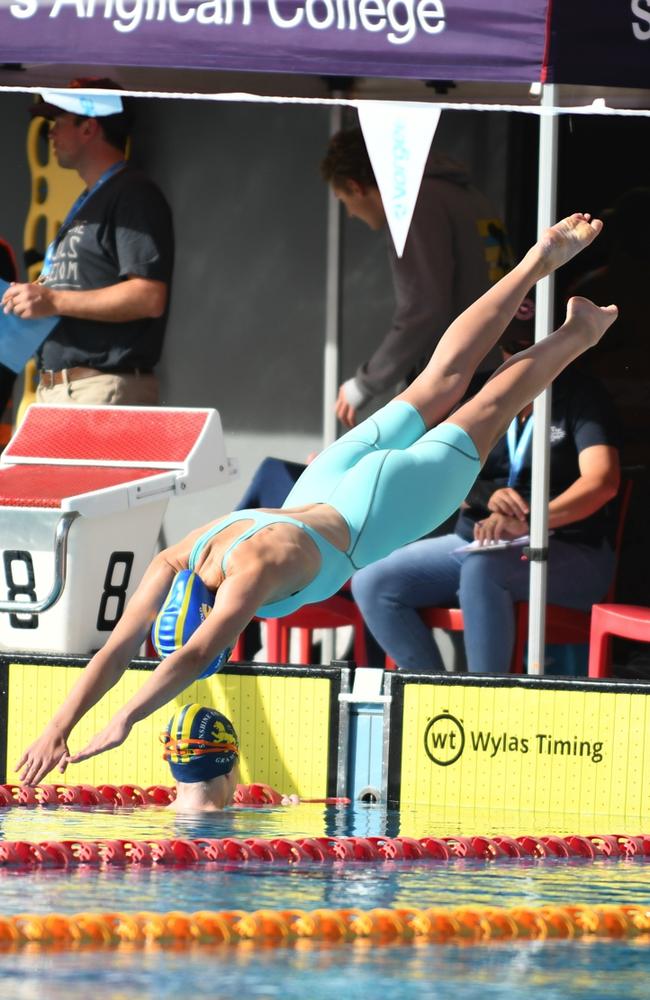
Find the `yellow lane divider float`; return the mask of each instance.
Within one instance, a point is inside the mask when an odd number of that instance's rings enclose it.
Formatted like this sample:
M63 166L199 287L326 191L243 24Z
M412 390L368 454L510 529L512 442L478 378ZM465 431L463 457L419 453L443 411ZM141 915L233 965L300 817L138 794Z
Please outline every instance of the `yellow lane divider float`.
M60 949L89 948L134 948L215 945L250 942L266 945L291 945L303 941L347 943L364 940L379 944L402 943L477 943L495 941L586 938L645 939L650 942L650 908L636 905L600 906L573 905L502 909L486 907L373 909L368 911L353 909L284 910L172 912L50 914L43 915L27 914L0 917L0 950L5 951L27 946Z

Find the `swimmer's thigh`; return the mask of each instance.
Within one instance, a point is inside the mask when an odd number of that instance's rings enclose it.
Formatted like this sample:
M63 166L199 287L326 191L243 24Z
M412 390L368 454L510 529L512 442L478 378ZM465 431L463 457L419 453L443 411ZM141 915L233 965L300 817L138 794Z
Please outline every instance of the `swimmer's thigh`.
M407 402L393 400L359 425L348 432L321 452L302 474L284 502L283 508L299 507L314 503L326 503L344 475L364 457L381 449L405 449L419 439L426 429L419 412Z
M350 555L355 565L359 568L387 555L394 550L431 532L455 512L469 492L480 469L480 461L472 441L463 429L453 424L444 424L428 432L409 449L370 456L348 473L332 502L349 521L349 509L353 510L355 523L352 532L354 545ZM363 523L359 523L359 498L365 489L366 505Z

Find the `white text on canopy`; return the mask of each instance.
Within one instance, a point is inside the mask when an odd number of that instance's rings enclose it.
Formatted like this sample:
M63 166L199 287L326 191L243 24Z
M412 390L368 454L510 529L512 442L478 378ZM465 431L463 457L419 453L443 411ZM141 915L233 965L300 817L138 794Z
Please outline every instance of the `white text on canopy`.
M420 31L428 35L438 34L446 28L446 15L443 0L267 0L259 5L253 0L206 0L200 3L189 3L181 0L53 0L50 4L43 0L16 0L8 5L12 16L19 19L29 19L41 11L48 10L48 17L55 19L66 16L81 19L109 20L116 31L127 33L135 31L142 23L170 21L179 24L196 23L205 26L250 26L260 9L264 10L273 25L281 30L302 29L321 31L384 33L388 42L394 45L408 44Z

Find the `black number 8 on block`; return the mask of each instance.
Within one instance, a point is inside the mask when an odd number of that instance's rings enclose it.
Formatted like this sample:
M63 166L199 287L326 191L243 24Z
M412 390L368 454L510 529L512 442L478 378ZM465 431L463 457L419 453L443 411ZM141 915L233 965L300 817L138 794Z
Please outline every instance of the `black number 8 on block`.
M119 551L111 553L105 577L103 590L100 602L96 626L98 631L109 631L117 624L123 612L134 559L134 553L129 551ZM115 605L111 607L112 617L107 616L108 605L111 598L115 600ZM116 570L122 568L121 577L118 572L118 581L115 580Z
M3 554L4 568L8 591L8 600L13 601L22 596L32 603L37 601L33 560L30 552L21 550L6 550ZM11 613L9 617L11 627L17 629L38 629L38 614L27 614ZM27 580L23 583L16 582L13 572L13 563L23 564L26 574Z

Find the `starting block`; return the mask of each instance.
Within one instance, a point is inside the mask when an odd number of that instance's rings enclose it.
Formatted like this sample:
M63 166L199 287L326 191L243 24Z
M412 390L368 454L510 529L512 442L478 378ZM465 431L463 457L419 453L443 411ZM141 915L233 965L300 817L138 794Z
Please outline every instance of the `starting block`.
M0 458L0 649L87 655L103 645L153 556L169 498L217 486L236 475L236 463L227 458L219 413L214 409L108 406L61 406L33 404Z

